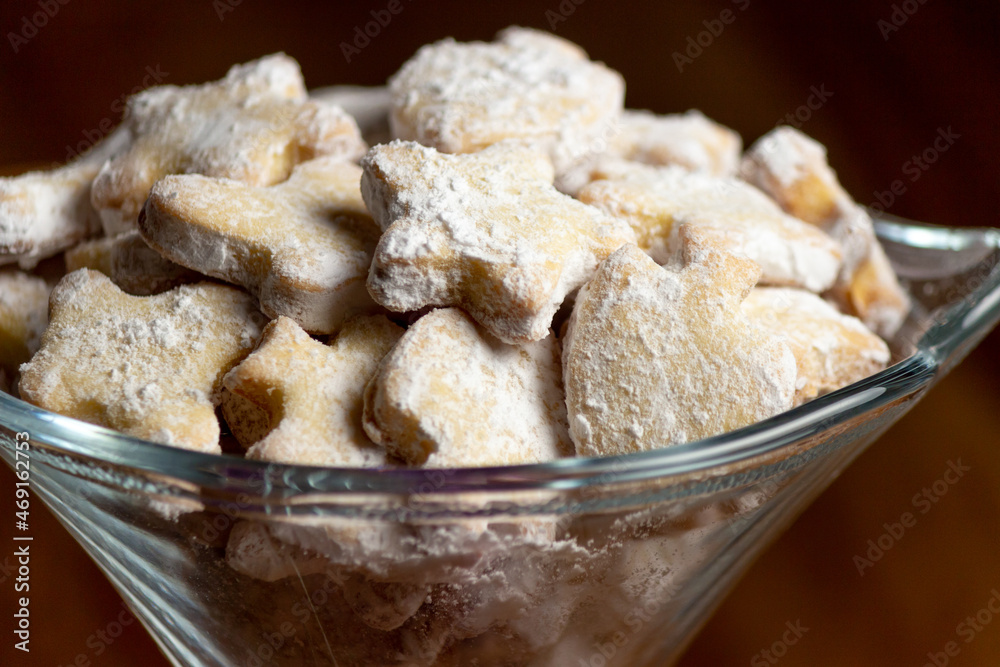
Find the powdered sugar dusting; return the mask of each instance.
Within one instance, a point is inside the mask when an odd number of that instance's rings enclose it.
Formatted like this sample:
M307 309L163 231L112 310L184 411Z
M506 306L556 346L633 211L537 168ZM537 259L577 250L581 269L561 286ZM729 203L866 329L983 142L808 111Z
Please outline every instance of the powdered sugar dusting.
M217 452L219 429L214 414L223 373L249 351L260 332L261 319L249 296L231 288L206 284L183 286L155 297L132 297L121 292L102 274L82 269L66 276L51 294L52 320L43 337L41 349L21 370L20 394L28 401L51 410L167 444Z

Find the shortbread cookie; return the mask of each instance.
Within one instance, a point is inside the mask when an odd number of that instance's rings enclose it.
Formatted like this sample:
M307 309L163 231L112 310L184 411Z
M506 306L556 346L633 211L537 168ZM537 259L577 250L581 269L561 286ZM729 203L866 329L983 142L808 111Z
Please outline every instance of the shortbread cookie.
M594 279L583 288L577 298L564 343L564 374L570 429L578 454L589 456L616 455L674 445L715 435L757 422L791 407L795 388L796 362L787 345L778 337L750 323L739 307L760 273L754 262L727 253L696 226L681 225L680 237L684 242L683 267L661 267L634 245L622 247L604 262Z
M86 162L78 162L52 171L39 171L8 178L0 178L0 264L18 261L27 268L42 258L50 256L82 240L95 235L100 229L100 221L90 203L90 185L101 166Z
M50 323L43 336L40 351L21 368L20 393L25 400L46 409L152 441L195 450L218 453L220 428L214 412L223 375L251 351L260 333L262 319L251 296L231 287L204 283L182 287L150 298L127 295L102 274L82 268L64 277L50 296Z
M620 121L620 132L612 139L610 153L624 159L658 166L677 165L692 171L699 171L718 176L735 176L738 170L743 141L738 133L713 121L697 110L690 110L683 114L658 115L645 110L625 110Z
M360 167L333 157L312 160L297 166L288 180L270 187L257 187L232 180L196 175L167 176L155 184L138 223L145 241L166 258L207 275L244 286L260 300L261 309L270 316L286 315L312 333L333 333L349 314L376 309L364 284L380 232L366 210L359 191Z
M559 38L538 31L514 28L501 32L494 43L458 43L449 38L423 47L388 81L392 99L391 126L396 138L416 141L446 153L471 153L504 140L513 140L547 153L559 172L584 155L594 152L604 136L613 132L623 106L624 82L619 74L599 63L590 62L580 47Z
M225 376L224 383L229 391L245 398L267 416L267 435L247 450L247 458L295 464L355 467L372 467L386 464L386 451L369 440L362 426L365 387L381 360L403 334L403 330L382 315L350 319L329 346L313 339L288 318L280 317L266 327L259 346L250 356ZM233 423L232 414L226 413L227 421Z
M9 383L13 381L21 364L29 360L38 349L47 323L49 288L43 279L18 271L7 269L0 272L0 371Z
M224 419L229 432L245 450L266 436L270 432L272 425L268 413L241 395L233 393L223 386L220 396L220 410Z
M85 155L65 166L51 171L36 171L13 177L0 178L0 264L16 261L24 268L31 268L40 260L58 253L100 232L100 219L90 202L91 184L105 160L127 148L128 134L120 129L113 132Z
M572 454L572 446L566 428L558 345L554 337L515 346L496 340L457 308L435 310L415 323L382 362L365 392L364 431L393 455L412 465L431 467L467 467L509 465L544 462Z
M373 216L384 231L374 255L367 288L377 302L394 311L414 311L426 306L461 306L495 336L510 344L547 337L553 317L566 296L589 278L601 260L624 243L636 239L627 224L554 190L552 166L541 153L504 143L470 155L446 155L412 142L394 142L373 148L363 159L362 194Z
M114 237L105 237L81 243L65 252L66 273L82 268L98 271L110 277L114 283L124 291L132 295L145 296L160 293L181 285L204 280L204 275L170 261L149 247L136 229Z
M163 86L149 89L129 99L125 124L132 138L131 148L105 165L93 183L92 202L99 212L106 232L109 236L134 228L139 213L155 181L170 174L197 173L212 177L227 178L258 186L272 185L287 178L295 164L321 156L337 156L347 160L358 158L366 149L354 120L336 106L308 100L296 61L282 55L274 55L232 68L222 81L185 87Z
M736 174L739 164L742 142L740 135L732 130L716 123L694 109L682 114L658 115L648 111L625 110L616 126L608 134L605 150L592 154L559 173L555 183L558 190L574 196L591 181L601 177L602 165L608 161L623 160L659 166L675 165L693 171L698 171L717 176L732 176Z
M848 280L837 282L829 294L838 302L845 311L855 315L865 323L870 329L886 339L892 338L899 330L910 311L911 303L908 295L901 285L882 246L876 239L870 248L868 256L861 262Z
M738 179L714 177L708 174L692 172L679 167L656 167L619 161L607 161L595 172L597 179L578 192L578 198L628 222L636 233L640 247L661 264L674 254L676 241L672 237L673 227L682 222L697 226L714 235L730 252L748 257L761 266L761 281L767 284L798 286L817 292L829 288L836 278L840 265L840 249L838 244L822 231L786 214L771 200L755 188Z
M747 151L740 168L742 177L768 194L788 212L824 230L841 244L844 250L844 263L832 293L845 310L858 316L868 327L887 338L896 332L910 310L909 299L900 285L876 236L870 216L845 191L827 161L826 149L819 143L792 127L780 127L763 136Z
M799 289L762 287L754 289L742 303L742 309L752 322L784 338L797 362L797 377L794 404L799 405L818 396L838 389L884 369L890 358L890 353L884 341L874 334L857 318L842 314L833 306L814 294Z

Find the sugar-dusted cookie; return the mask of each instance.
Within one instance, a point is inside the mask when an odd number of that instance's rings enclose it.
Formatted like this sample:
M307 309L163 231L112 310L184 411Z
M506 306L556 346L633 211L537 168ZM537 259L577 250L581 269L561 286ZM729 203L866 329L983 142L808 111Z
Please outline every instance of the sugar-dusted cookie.
M788 212L822 229L839 242L844 250L844 264L831 294L847 312L857 315L867 326L883 337L891 337L898 329L909 311L910 303L875 235L872 221L867 211L858 205L843 188L828 163L825 147L801 132L790 127L779 127L760 138L747 152L740 167L742 177L769 195Z
M224 384L229 391L246 399L267 417L267 435L248 449L247 458L310 465L371 467L386 464L386 451L370 441L362 426L365 387L383 357L403 334L403 329L381 315L350 319L329 346L313 339L288 318L280 317L266 326L258 349L224 377ZM240 416L226 412L230 424Z
M624 159L654 165L677 165L692 171L700 171L719 176L734 176L738 170L743 141L738 133L713 121L697 110L690 110L686 113L660 115L644 110L625 110L620 121L620 130L611 140L610 153Z
M742 304L742 309L752 322L784 338L797 362L797 378L794 404L797 405L871 375L884 368L890 359L890 353L885 343L856 318L839 312L836 308L816 295L799 289L761 287L753 290Z
M28 360L38 350L47 322L49 287L43 279L20 271L6 269L0 272L0 373L5 377L7 382L13 381L20 365ZM7 391L6 387L0 386L0 390Z
M628 225L561 193L552 186L553 170L545 155L504 142L470 155L447 155L415 143L396 141L374 147L363 159L362 195L377 223L385 230L377 246L368 279L368 288L375 301L394 311L412 311L427 306L461 306L496 337L507 342L538 340L547 336L553 316L567 295L586 281L604 258L621 245L635 238Z
M315 159L297 166L288 180L270 187L258 187L233 180L196 175L169 175L155 184L138 223L145 241L167 259L205 274L242 285L259 298L262 311L273 317L285 314L309 332L328 333L335 331L348 314L376 309L364 284L380 231L367 212L359 191L360 167L334 157Z
M786 214L771 200L757 189L735 178L724 178L690 171L676 166L658 167L620 161L606 161L595 172L595 180L578 192L578 198L630 223L637 235L640 247L662 264L675 252L674 226L682 222L698 227L711 234L731 252L750 258L760 266L762 283L797 286L818 292L833 284L840 266L840 248L836 242L820 230Z
M672 165L717 176L732 176L736 174L742 149L742 140L739 134L709 119L696 109L682 114L658 115L646 110L625 110L614 128L608 132L604 150L594 151L558 174L555 184L560 191L576 196L584 186L596 178L602 178L602 166L611 161L622 160L660 166Z
M492 337L459 309L436 309L416 322L383 360L365 392L364 427L369 436L395 456L412 465L431 467L474 467L544 462L573 453L566 428L558 344L551 335L543 340L519 345L508 345Z
M136 229L114 237L105 237L81 243L66 251L65 258L67 273L82 268L87 268L106 274L122 290L132 295L145 296L159 293L181 285L202 280L206 276L170 261L149 247Z
M130 98L124 123L131 136L130 148L104 165L93 184L91 199L101 216L106 233L113 235L132 228L154 182L169 174L198 173L213 177L228 178L259 186L271 185L287 178L295 164L327 154L350 160L358 157L366 150L354 120L335 105L308 100L297 63L281 53L232 68L223 80L202 85L154 87Z
M392 97L391 126L397 138L416 141L446 153L470 153L504 140L513 140L547 153L559 172L580 157L592 152L614 128L623 106L624 83L620 75L602 64L589 61L584 51L572 43L538 31L513 27L500 33L494 43L459 43L449 38L423 47L388 81Z
M202 282L150 297L138 297L125 294L104 275L84 268L64 276L50 296L50 323L42 338L41 349L21 370L20 393L24 400L50 410L155 442L209 452L218 452L220 427L214 412L223 375L251 351L260 333L262 319L251 296L235 288Z
M127 132L118 128L85 155L60 168L48 171L34 171L17 176L0 178L0 265L16 261L24 268L31 268L40 260L58 253L100 232L100 218L90 203L91 185L103 162L126 148L128 140Z
M698 226L680 225L680 236L684 243L683 265L659 266L635 245L624 246L604 262L593 280L583 288L577 298L564 343L563 362L570 429L578 454L589 456L616 455L674 445L711 436L745 426L791 408L795 385L795 360L787 345L778 337L752 324L740 310L740 303L756 282L760 270L749 260L729 254L709 237L702 238Z

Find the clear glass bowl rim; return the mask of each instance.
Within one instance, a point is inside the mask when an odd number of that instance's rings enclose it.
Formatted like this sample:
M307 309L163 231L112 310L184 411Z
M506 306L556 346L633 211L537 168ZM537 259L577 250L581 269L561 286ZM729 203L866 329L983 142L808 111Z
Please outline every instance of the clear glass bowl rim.
M756 457L767 456L929 386L938 375L942 365L969 340L984 334L1000 316L1000 263L971 295L949 306L921 336L914 354L870 377L754 425L706 439L652 451L609 457L575 457L542 464L485 468L467 468L443 470L394 468L390 469L332 468L261 462L230 455L207 454L163 446L43 410L0 392L0 425L17 432L28 432L34 442L52 453L87 459L90 464L131 469L183 487L196 485L209 492L245 493L262 498L284 499L305 493L368 497L372 494L412 495L435 473L434 496L487 491L565 490L591 486L611 487L658 478L710 473ZM942 250L960 250L974 245L1000 250L1000 229L942 227L908 221L884 214L875 214L879 237L915 247Z

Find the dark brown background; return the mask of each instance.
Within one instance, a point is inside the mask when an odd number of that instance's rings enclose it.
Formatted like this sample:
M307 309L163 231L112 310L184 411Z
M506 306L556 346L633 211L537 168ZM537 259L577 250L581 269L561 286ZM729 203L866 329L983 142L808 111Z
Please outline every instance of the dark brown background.
M866 205L901 178L908 188L889 209L894 214L946 225L1000 225L998 187L1000 55L997 2L905 1L913 15L885 40L877 23L893 16L893 2L855 0L836 3L694 1L640 4L591 0L475 4L402 0L404 10L348 64L339 46L387 2L277 4L245 0L219 16L220 1L145 3L75 0L64 6L15 54L8 35L39 10L38 1L1 3L0 23L0 166L53 163L119 116L115 101L142 83L148 68L164 73L166 83L185 84L219 78L230 65L281 49L299 59L310 87L342 83L379 84L424 42L451 35L462 40L487 38L509 23L548 28L547 10L573 9L555 29L625 75L628 85L627 105L667 112L696 107L753 140L808 100L811 86L823 86L834 95L802 127L825 144L845 186ZM983 607L1000 580L1000 337L995 333L911 414L856 462L759 561L692 646L682 666L746 665L781 636L786 622L800 621L809 631L780 661L780 665L920 665L955 637L956 624ZM165 664L142 629L133 625L98 658L86 645L87 637L118 617L121 602L71 539L46 515L37 513L32 608L34 623L31 661L10 650L11 580L0 581L0 664L60 665L88 652L94 665ZM960 460L973 469L862 578L851 560L911 506L911 497L940 477L950 460ZM950 661L951 665L1000 665L1000 619L995 619ZM681 73L672 57L728 7L737 18ZM961 138L913 183L902 169L911 156L930 147L939 129L951 127ZM9 544L10 521L0 519L0 543ZM12 479L6 468L0 473L5 489Z

